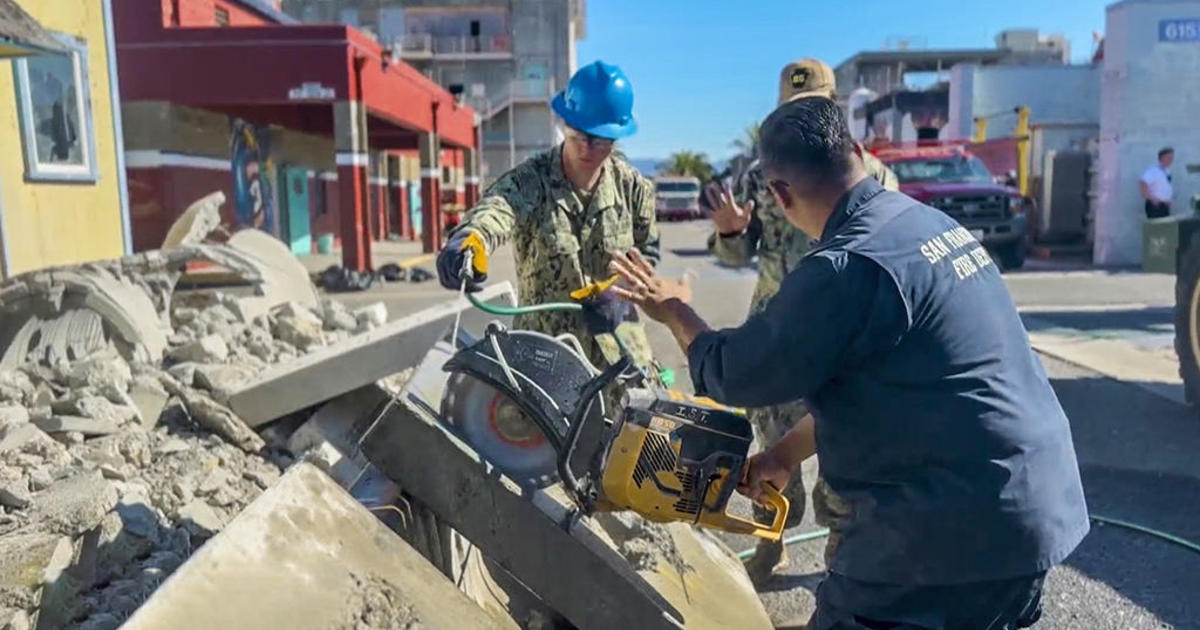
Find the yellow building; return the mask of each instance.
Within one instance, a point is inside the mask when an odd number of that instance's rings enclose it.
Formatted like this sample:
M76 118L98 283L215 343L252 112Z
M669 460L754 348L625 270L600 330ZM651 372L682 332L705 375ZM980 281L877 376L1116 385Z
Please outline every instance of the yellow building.
M119 106L110 0L0 0L0 67L0 87L0 142L6 157L0 161L0 278L43 267L118 257L129 251L129 232Z

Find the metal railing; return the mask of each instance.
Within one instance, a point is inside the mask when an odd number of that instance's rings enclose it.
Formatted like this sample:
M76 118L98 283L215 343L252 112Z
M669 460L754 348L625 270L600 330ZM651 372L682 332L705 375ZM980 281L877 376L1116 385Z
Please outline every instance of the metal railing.
M445 55L461 56L482 55L512 55L512 39L507 35L453 36L440 36L424 33L403 35L397 39L402 56L415 57Z
M529 102L548 101L555 92L555 85L553 79L520 79L511 81L504 89L496 93L482 97L465 97L464 102L472 107L485 119L493 117L512 102Z

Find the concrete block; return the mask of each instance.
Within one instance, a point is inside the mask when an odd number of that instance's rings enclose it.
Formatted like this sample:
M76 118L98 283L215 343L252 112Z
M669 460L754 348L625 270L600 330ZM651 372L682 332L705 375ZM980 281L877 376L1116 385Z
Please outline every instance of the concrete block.
M30 418L27 410L24 406L9 404L0 404L0 427L28 422Z
M47 529L70 536L77 536L97 526L103 518L118 503L118 493L116 487L98 473L84 473L60 480L38 494L31 512L30 522L43 523Z
M150 429L156 426L169 397L166 391L156 378L146 376L139 376L134 378L130 387L129 396L138 410L141 423L145 428Z
M10 598L19 593L28 600L24 604L37 608L51 594L46 587L53 584L70 565L75 555L75 548L70 537L48 532L17 532L0 537L0 589Z
M684 523L654 525L631 513L602 514L564 526L574 506L558 485L539 492L522 492L444 427L434 415L447 376L440 369L453 347L440 341L416 370L405 392L383 412L362 440L363 451L374 465L479 549L490 565L498 565L579 628L658 627L770 629L770 619L737 557L715 538ZM566 576L587 575L589 587L582 591ZM493 570L479 583L504 582L504 576ZM471 575L454 575L457 582L469 585ZM522 588L508 588L505 593L520 598ZM492 593L483 599L494 601L498 597ZM435 476L421 470L437 469Z
M294 454L299 455L327 441L340 451L352 455L357 453L359 439L376 417L380 406L391 397L374 383L336 397L320 407L311 418L298 428L288 440L287 447Z
M30 505L32 498L28 488L28 482L23 478L0 485L0 504L13 509L20 510L24 509Z
M265 317L273 304L268 298L261 296L248 296L239 298L228 298L224 303L227 308L232 312L240 323L248 324L261 317Z
M299 348L303 349L322 344L323 340L321 319L305 308L294 303L287 303L277 317L272 328L274 335L281 340Z
M375 303L356 309L352 312L358 326L364 326L379 327L386 323L388 314L386 306L383 302L375 302Z
M329 478L311 465L299 464L251 504L177 570L123 626L127 630L179 630L206 628L286 628L300 630L357 627L444 629L517 630L511 621L487 615L471 602L442 575Z
M222 362L228 357L229 349L223 338L216 334L209 334L190 343L170 351L168 356L172 359L179 362L216 363Z
M8 452L17 450L40 437L48 437L43 431L33 424L19 424L0 427L0 453Z
M237 389L252 378L256 370L246 366L223 364L202 364L196 366L194 381L196 386L209 390L218 401L228 400L228 393Z
M46 433L61 433L76 432L86 436L97 436L113 434L119 432L119 427L114 422L76 416L60 415L55 415L48 418L34 418L31 423Z
M179 519L187 530L194 535L209 537L220 531L225 525L225 518L204 501L200 499L194 499L179 510Z
M574 625L582 629L601 628L677 629L686 623L681 613L634 571L597 526L589 520L578 521L566 528L570 502L558 487L550 487L558 496L542 491L533 500L445 428L424 407L403 399L392 402L364 438L363 449L371 463L478 547L483 554L504 567Z
M257 426L333 398L415 365L423 358L428 350L453 324L456 315L462 312L464 324L478 326L494 318L474 309L466 299L459 297L388 323L383 326L304 356L290 363L273 366L244 387L230 395L229 406L251 426ZM479 296L484 301L510 305L515 303L515 294L509 282L486 287Z

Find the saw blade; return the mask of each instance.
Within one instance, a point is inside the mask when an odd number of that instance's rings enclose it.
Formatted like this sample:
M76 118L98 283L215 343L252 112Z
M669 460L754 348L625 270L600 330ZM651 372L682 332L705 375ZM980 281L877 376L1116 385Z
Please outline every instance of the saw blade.
M518 482L540 488L553 484L558 480L555 449L539 428L512 399L494 387L471 375L460 373L450 375L443 398L441 414L444 420L457 428L462 437L485 459Z

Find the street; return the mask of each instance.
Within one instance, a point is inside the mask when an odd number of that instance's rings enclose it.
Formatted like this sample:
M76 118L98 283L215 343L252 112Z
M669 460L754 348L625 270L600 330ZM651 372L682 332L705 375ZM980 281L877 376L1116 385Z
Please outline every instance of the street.
M1200 542L1200 464L1200 419L1171 397L1178 382L1135 382L1104 375L1137 373L1140 364L1168 360L1172 341L1173 278L1164 275L1065 268L1031 260L1027 269L1005 276L1028 327L1049 348L1063 347L1070 361L1039 353L1071 423L1089 507L1093 514L1127 521ZM1093 522L1092 532L1063 565L1050 571L1040 627L1069 630L1200 629L1200 555L1146 534ZM754 269L726 269L705 253L706 222L662 224L664 274L692 274L695 309L715 327L736 325L743 320L755 280ZM790 566L760 590L776 624L802 624L812 609L813 591L821 578L823 539L789 547ZM445 299L448 293L431 281L416 285L393 285L340 297L352 305L384 299L392 316ZM690 390L683 356L664 327L652 323L647 325L656 357L677 372L677 389ZM1082 339L1125 351L1118 360L1085 367L1069 355ZM514 279L512 257L507 248L493 259L492 281ZM753 540L736 536L722 536L738 552L753 547ZM814 530L811 505L805 510L805 522L788 535ZM818 473L815 458L805 464L805 482L810 488ZM748 513L748 502L739 498L734 509Z

